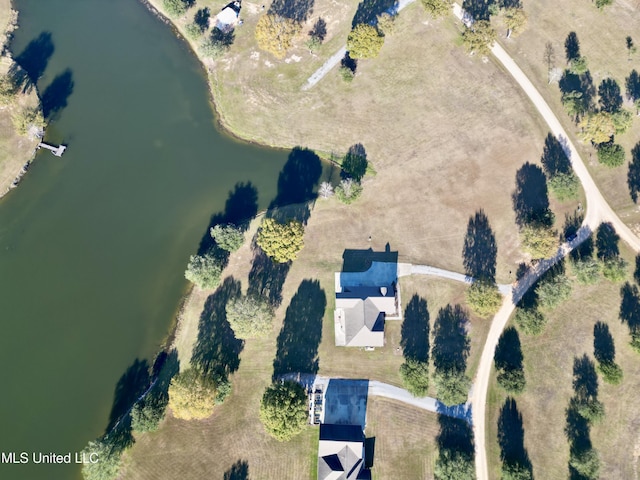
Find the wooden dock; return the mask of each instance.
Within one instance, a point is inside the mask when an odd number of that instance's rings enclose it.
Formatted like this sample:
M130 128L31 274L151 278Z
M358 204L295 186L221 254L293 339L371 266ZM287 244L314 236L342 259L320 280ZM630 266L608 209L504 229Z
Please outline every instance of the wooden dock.
M49 150L56 156L61 157L65 150L66 150L66 146L65 145L61 145L57 147L52 145L50 145L44 142L40 142L40 143L37 148L44 148Z

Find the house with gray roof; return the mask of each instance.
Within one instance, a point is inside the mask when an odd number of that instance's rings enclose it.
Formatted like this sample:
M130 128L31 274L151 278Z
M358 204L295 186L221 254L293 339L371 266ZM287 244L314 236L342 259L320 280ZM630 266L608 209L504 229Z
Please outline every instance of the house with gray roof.
M361 425L347 425L321 424L318 452L318 480L371 480L371 471L365 467L365 438Z

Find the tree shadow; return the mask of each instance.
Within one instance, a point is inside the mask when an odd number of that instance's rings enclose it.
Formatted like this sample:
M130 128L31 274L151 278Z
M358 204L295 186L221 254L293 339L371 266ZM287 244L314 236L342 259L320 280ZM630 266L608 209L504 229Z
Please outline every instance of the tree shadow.
M319 157L310 149L295 146L291 151L278 179L278 190L276 198L270 203L268 216L275 219L282 224L291 219L306 223L310 215L309 202L317 198L315 191L322 174L322 165ZM278 207L286 207L286 209L279 210Z
M191 364L205 375L209 375L220 381L226 381L229 375L238 369L240 362L239 355L243 348L244 342L236 338L226 318L226 306L228 301L241 295L241 284L232 277L227 277L222 284L206 301L204 309L200 317L197 340L192 353Z
M635 101L640 99L640 76L634 68L630 74L625 80L626 94L631 101Z
M375 25L377 22L377 16L385 12L394 14L397 10L397 0L362 0L358 5L357 9L352 21L352 28L360 24L368 24Z
M504 330L499 339L494 356L495 365L497 370L521 370L523 367L523 356L521 348L521 344L517 330L512 325Z
M66 69L64 72L56 76L51 83L47 86L42 95L42 106L45 119L49 119L55 117L61 110L67 106L68 99L73 92L74 86L73 75L71 69Z
M640 284L640 254L636 255L635 263L634 278L635 282Z
M614 341L609 329L608 325L600 321L594 325L594 356L599 363L609 363L615 361L615 346Z
M428 362L429 354L429 314L426 300L415 294L409 302L405 310L403 323L401 329L401 345L405 359L412 359L423 362Z
M532 478L533 468L527 451L524 444L524 431L522 415L518 410L515 399L508 397L501 409L498 421L498 442L500 446L501 454L501 459L504 464L517 464L528 470Z
M474 442L473 431L469 422L461 419L454 418L444 415L438 415L439 432L436 439L440 453L444 450L455 451L460 453L468 458L473 458L474 452Z
M588 420L583 417L579 412L579 407L574 397L570 402L566 412L566 417L565 434L570 444L571 458L582 452L592 449L592 443L590 437L590 429ZM569 478L572 480L583 480L585 477L575 470L573 466L569 463Z
M312 28L309 33L309 36L316 39L320 42L323 42L326 36L327 32L327 26L326 22L323 18L319 18L314 24Z
M631 160L629 164L627 178L627 183L631 197L634 202L637 202L638 198L638 194L640 191L640 142L638 142L631 151Z
M194 24L200 27L201 31L205 31L209 26L210 12L209 7L199 9L194 16Z
M398 262L398 251L391 251L389 243L387 243L384 251L375 251L371 248L365 250L345 249L343 253L343 259L342 272L365 272L370 268L373 262L394 263Z
M620 88L617 82L611 78L603 79L598 88L599 101L601 108L601 110L610 113L615 113L619 111L622 106L623 100Z
M496 240L487 216L481 208L474 216L469 218L467 230L463 250L463 261L466 274L477 279L487 280L493 282L495 281L495 277L497 253L497 247Z
M513 206L516 216L516 221L519 226L534 223L550 227L553 223L553 215L549 208L548 192L547 187L546 178L541 168L527 162L517 171L516 178L516 189L512 195Z
M580 46L578 38L576 33L572 31L568 35L565 41L565 52L567 63L569 63L573 60L580 58Z
M620 237L617 234L612 224L608 222L602 222L598 228L596 234L596 238L597 258L601 260L605 260L617 257L619 256L619 249L618 245Z
M249 480L249 466L247 460L237 460L224 474L224 480Z
M462 8L476 21L486 20L487 21L491 19L492 8L496 2L495 0L464 0L462 4Z
M598 394L598 378L594 362L585 355L579 358L574 358L573 375L573 387L575 394L575 398L581 401L586 401L596 399Z
M344 57L342 58L341 63L341 67L349 69L354 75L357 69L357 60L350 57L348 52L346 52Z
M152 388L148 393L144 400L145 403L152 402L164 408L168 403L169 399L168 392L171 381L175 375L179 373L180 368L177 350L173 348L169 351L163 351L158 354L154 362L152 370L152 375L154 384Z
M562 145L554 135L549 132L546 138L542 156L541 159L545 172L551 177L561 173L572 173L572 166L564 150Z
M632 334L640 330L640 292L637 286L626 282L621 289L621 302L619 316L621 322L627 325Z
M43 75L49 61L55 49L52 40L52 33L44 30L38 37L31 41L19 55L15 57L15 61L24 71L34 85L37 81Z
M563 95L578 91L581 95L582 103L585 110L589 110L593 105L593 101L596 91L590 71L587 71L580 75L573 73L569 70L565 70L559 82L559 87Z
M197 254L202 255L212 250L215 245L215 241L211 236L210 231L215 225L232 223L244 231L248 229L251 219L256 216L258 209L258 192L255 186L250 182L238 182L230 192L225 204L225 208L224 212L217 213L211 216L209 224L206 229L200 242Z
M291 262L283 263L279 263L272 261L261 249L255 248L251 271L248 277L248 295L252 295L267 298L271 304L275 307L279 306L282 301L282 292L283 286L291 266Z
M297 22L303 22L313 13L314 0L274 0L269 9L267 14L275 15L293 20Z
M431 354L437 371L453 371L464 372L466 369L466 363L470 348L470 342L465 330L468 320L466 312L458 305L453 306L449 305L439 310L439 312L435 322L433 346Z
M505 9L518 8L523 8L522 1L520 0L502 0L498 3L500 3L501 8Z
M281 374L298 372L303 373L317 373L319 366L318 349L322 335L322 324L327 302L325 293L317 280L304 279L300 284L287 309L283 325L277 340L277 353L273 363L274 369L274 380Z

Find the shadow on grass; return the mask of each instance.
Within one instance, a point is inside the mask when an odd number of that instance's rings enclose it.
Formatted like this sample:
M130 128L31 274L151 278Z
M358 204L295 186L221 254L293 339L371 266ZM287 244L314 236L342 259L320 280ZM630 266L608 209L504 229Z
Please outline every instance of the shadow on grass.
M463 261L465 268L465 273L477 279L482 279L494 282L495 278L497 251L497 247L496 240L487 216L481 208L469 220L463 250Z
M486 21L490 20L492 12L492 6L496 4L496 0L463 0L462 5L463 9L476 21L486 20Z
M249 480L249 466L247 460L237 460L224 474L224 480Z
M322 335L322 324L327 302L324 290L320 288L320 283L316 280L305 279L300 284L287 309L283 325L277 340L277 352L274 361L274 381L278 375L295 372L308 373L317 373L319 368L318 349Z
M314 0L274 0L271 5L268 11L268 14L275 15L293 20L297 22L305 22L309 16L313 12Z
M528 471L532 478L533 468L529 456L524 444L524 431L522 415L518 410L516 401L512 398L508 397L501 409L498 421L498 442L500 446L502 463L506 465L518 465Z
M198 337L192 355L191 364L204 374L220 380L227 380L229 375L238 369L240 362L239 355L243 348L244 342L236 338L226 318L226 306L229 300L236 298L241 295L241 284L232 277L227 277L222 284L206 301L204 309L201 314L198 329Z
M343 261L342 272L365 272L370 268L373 262L398 263L398 251L391 251L388 242L384 252L376 251L374 252L372 248L364 250L346 249L343 253Z
M567 62L568 63L576 59L580 58L580 46L578 38L576 33L572 31L568 35L565 41L565 54Z
M423 362L428 362L429 354L429 314L426 300L415 294L409 302L405 310L403 323L401 329L401 345L405 359L412 359Z
M52 35L50 31L41 32L38 37L31 41L19 55L15 57L15 61L24 71L34 85L43 74L55 49L52 40Z
M614 341L609 329L608 325L600 321L594 325L594 356L599 363L607 363L615 361L615 346Z
M67 106L68 99L73 92L74 86L73 75L71 69L66 69L64 72L56 76L51 83L47 86L42 95L42 106L45 119L50 119L55 117L63 109Z
M443 415L438 415L439 431L436 441L441 452L444 450L456 451L473 459L474 451L474 444L473 431L471 425L467 421Z
M516 221L519 226L534 223L549 226L553 225L553 215L549 208L548 190L545 176L541 168L527 162L516 172L516 188L512 195L513 206L516 216Z
M640 255L639 253L636 257L635 262L634 279L636 283L640 283Z
M194 23L204 32L209 26L210 12L209 8L205 7L200 9L195 13L194 18Z
M614 78L604 78L601 82L598 88L599 102L601 110L612 114L618 112L622 106L623 100L620 87Z
M225 204L225 208L224 212L217 213L211 216L209 224L204 233L199 245L198 254L202 255L208 252L215 247L215 242L210 234L211 228L219 224L226 224L231 223L246 231L252 218L255 217L258 211L258 192L255 186L250 182L244 183L238 182L230 192Z
M160 405L164 408L168 403L169 397L168 392L171 381L174 376L179 373L180 368L177 350L174 348L169 351L161 351L156 358L152 369L154 382L155 382L152 388L144 399L144 403L153 402Z
M628 169L627 179L627 183L631 197L634 202L637 202L638 197L638 193L640 193L640 142L638 142L631 151L631 158Z
M448 305L439 311L438 315L435 322L432 355L435 368L439 371L453 371L464 372L466 369L466 363L470 348L470 342L465 330L468 320L466 312L458 305L453 306Z
M375 25L377 21L377 16L385 12L394 13L397 11L397 0L362 0L358 5L357 9L352 21L352 28L360 24L368 24Z
M270 259L260 248L255 248L251 271L248 277L248 294L265 298L275 307L279 306L282 301L282 289L292 263L277 263Z
M603 260L614 258L619 256L619 248L618 244L620 238L617 234L612 224L608 222L604 222L598 228L596 234L596 241L597 255L598 259Z
M550 177L560 173L568 173L572 172L571 164L561 144L553 134L549 133L546 138L541 161L545 171Z
M619 316L620 320L629 327L629 329L632 334L640 331L640 293L638 287L627 282L621 287L621 302Z
M521 370L523 367L523 356L521 348L521 344L517 330L512 325L503 331L496 348L494 359L496 368L500 370Z
M322 165L319 157L310 149L295 146L291 151L285 164L278 178L278 188L276 198L271 202L267 216L274 218L279 222L283 223L291 219L306 223L310 215L310 208L309 203L317 198L316 189L322 174ZM278 207L286 207L286 209L279 210Z
M594 362L585 355L574 359L573 374L573 387L575 394L575 398L581 401L589 401L597 398L598 392L598 378Z

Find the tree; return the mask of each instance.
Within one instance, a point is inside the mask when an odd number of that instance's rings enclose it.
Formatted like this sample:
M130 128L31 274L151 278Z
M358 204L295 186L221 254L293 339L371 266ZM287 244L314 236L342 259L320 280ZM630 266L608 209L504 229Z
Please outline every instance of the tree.
M413 395L417 397L422 397L426 395L428 391L429 379L429 369L428 362L424 362L413 358L407 358L400 368L400 374L406 389Z
M13 102L16 96L18 89L18 85L16 85L16 81L14 79L10 74L0 76L0 105L7 105Z
M355 144L350 147L342 162L342 168L346 175L359 183L365 175L368 166L368 162L366 152L362 144Z
M244 296L230 300L227 304L226 309L227 319L237 338L243 339L266 336L272 329L272 323L274 316L273 310L267 301L259 297L253 296Z
M605 382L613 385L617 385L621 383L623 376L622 368L613 361L608 361L606 362L600 362L597 368L603 376Z
M319 187L318 194L320 198L327 199L334 195L334 190L332 185L328 182L322 182Z
M604 112L599 112L597 113L592 113L583 118L579 125L582 130L582 138L585 142L589 142L595 144L600 144L609 142L616 131L615 125L611 114Z
M524 372L522 368L509 368L500 371L497 376L497 382L503 389L509 393L516 394L522 393L524 391L526 384Z
M365 59L377 57L384 43L384 37L380 35L376 28L367 24L357 24L349 34L347 40L347 49L351 58L360 59Z
M430 16L435 19L446 15L450 13L452 8L452 0L421 0L422 5Z
M616 112L621 108L623 101L619 85L614 79L608 78L603 79L598 88L599 100L601 110L612 114Z
M222 249L226 251L233 252L239 249L242 245L244 241L244 234L240 228L232 224L225 225L217 225L210 229L210 236L215 240L217 245Z
M614 130L616 134L623 134L631 127L632 123L632 113L625 109L621 109L610 115L614 126Z
M304 388L297 383L292 381L287 381L280 383L275 383L268 387L265 392L262 399L259 416L268 434L280 441L288 441L303 430L308 420L307 402L308 400Z
M555 232L551 227L534 223L524 226L521 231L521 238L523 249L535 259L546 258L553 256L557 250L558 242Z
M580 183L577 177L572 171L568 173L559 173L551 177L548 183L549 189L556 197L560 201L564 201L570 199L574 199L578 197L579 187Z
M626 276L626 270L627 264L625 260L618 256L613 257L604 259L603 263L602 272L604 277L613 282L618 282L623 280Z
M300 27L298 23L291 19L280 16L271 14L266 14L259 19L256 26L255 36L259 48L271 53L277 58L284 58L287 51L291 48L293 39L299 31Z
M186 279L203 289L209 289L216 288L219 284L222 271L222 266L216 258L211 254L206 254L204 255L196 255L191 257L184 275Z
M600 163L609 167L615 167L620 166L624 163L625 157L625 153L623 148L621 145L610 142L597 145L597 154L599 163Z
M343 179L335 190L336 195L342 203L349 204L356 200L361 195L362 191L362 186L357 182L350 178L346 178L348 179Z
M304 245L304 228L301 222L294 220L290 220L285 224L278 223L274 218L265 218L258 232L256 243L264 252L269 257L277 263L285 263L296 259L298 254Z
M585 74L588 70L588 62L586 57L581 56L570 61L569 68L570 72L576 75L581 75Z
M600 462L598 454L596 450L590 447L588 448L576 449L572 449L569 462L570 466L584 478L591 480L597 480L599 477ZM601 1L611 1L609 0L596 0L596 2Z
M216 404L216 397L217 395L216 386L213 380L203 375L195 369L191 368L174 376L169 387L169 406L175 418L186 420L207 418L211 415Z
M163 0L163 5L164 9L169 16L173 18L179 17L185 14L189 7L195 3L194 1L184 0Z
M437 393L437 397L444 405L451 406L461 404L467 402L468 392L471 384L470 379L466 376L464 372L456 369L450 369L442 371L436 372L434 376L434 381Z
M466 290L466 299L469 306L474 313L483 318L487 318L495 314L499 309L502 303L502 297L495 283L486 281L476 281Z
M502 464L502 480L533 480L533 475L530 467L524 465L518 461L510 461L504 460Z
M462 33L462 41L469 53L477 53L483 55L487 55L490 53L490 49L497 37L495 30L492 27L489 21L484 20L480 20L473 23L470 27L466 27Z
M435 463L434 472L434 476L436 480L475 480L475 469L472 457L468 454L451 449L441 449Z
M577 279L580 284L587 285L594 284L598 282L600 271L600 264L592 258L586 258L582 259L579 259L572 262L572 267Z
M546 324L546 320L543 314L535 308L529 308L517 307L516 309L515 320L516 324L520 327L525 334L532 335L539 335L543 330Z
M505 9L504 14L504 20L508 30L507 34L507 38L511 37L512 33L515 36L519 35L525 28L527 23L527 15L522 7L510 7Z
M567 112L574 120L578 121L589 109L588 99L581 91L570 91L562 94L561 100Z
M535 291L538 296L538 301L540 306L545 308L552 309L556 307L562 302L568 299L571 293L571 283L565 274L557 274L552 276L547 275L547 277L542 279L536 287Z
M85 480L112 480L119 476L121 465L121 460L122 450L114 445L107 435L103 438L95 441L90 441L88 445L83 451L84 458L90 459L97 457L98 461L94 463L90 462L83 463L82 468L82 474Z
M157 430L160 422L165 418L166 403L156 398L148 398L140 401L135 404L131 411L131 425L133 430L141 433L148 432L153 432Z

